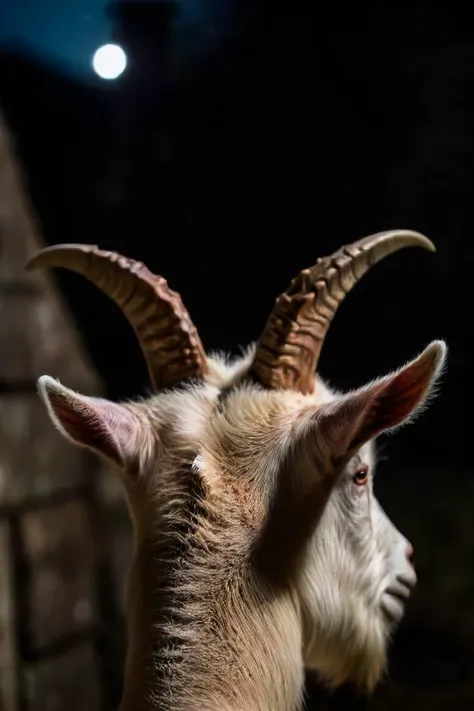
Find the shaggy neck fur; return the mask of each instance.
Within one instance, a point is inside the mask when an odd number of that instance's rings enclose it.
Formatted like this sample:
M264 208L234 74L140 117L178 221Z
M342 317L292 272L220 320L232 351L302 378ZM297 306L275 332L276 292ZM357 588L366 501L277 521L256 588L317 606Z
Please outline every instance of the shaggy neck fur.
M138 540L129 580L127 605L128 641L124 693L120 711L265 711L296 711L301 708L303 681L302 643L298 603L289 590L279 595L267 587L249 561L252 544L252 530L241 521L241 514L231 501L201 504L195 492L182 490L179 506L159 515L168 518L167 526L161 528L159 539ZM222 510L226 511L225 517L218 514Z

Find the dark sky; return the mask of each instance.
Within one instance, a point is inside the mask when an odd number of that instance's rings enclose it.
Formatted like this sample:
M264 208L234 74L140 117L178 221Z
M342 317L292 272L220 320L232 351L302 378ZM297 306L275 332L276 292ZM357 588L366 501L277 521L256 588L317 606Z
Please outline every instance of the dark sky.
M104 11L107 0L4 0L0 5L0 44L13 43L29 44L43 60L50 62L72 74L84 74L90 70L92 54L98 46L108 40L110 25Z
M0 46L29 46L39 58L71 76L85 78L92 72L91 63L94 51L102 44L111 41L113 28L106 11L108 0L3 0L0 4ZM228 24L230 13L230 3L226 0L180 0L179 7L173 30L183 56L200 49L209 48ZM156 4L160 0L149 0L150 4Z
M340 307L322 353L319 373L338 389L356 387L405 363L436 337L448 340L448 366L437 401L416 423L388 440L377 488L383 504L415 545L425 586L405 640L398 634L392 667L394 678L429 686L465 681L472 689L474 650L472 630L472 509L472 466L465 450L472 429L472 316L474 256L474 25L453 6L381 3L324 6L324 12L311 13L310 4L279 0L179 0L179 12L170 29L169 55L186 61L175 75L163 59L161 25L146 16L126 35L137 56L119 83L90 82L92 52L114 34L102 0L0 0L0 96L28 181L28 187L47 243L87 241L143 261L180 292L207 349L234 351L258 337L276 297L299 271L344 244L380 230L408 227L423 232L437 244L436 255L409 249L377 265ZM115 305L74 274L57 269L55 276L110 397L120 399L142 395L148 388L146 369L133 333ZM42 63L30 52L1 52L19 41L35 49ZM394 708L435 709L432 701L406 706L400 698ZM455 697L437 709L463 708ZM470 637L464 650L460 640L465 628Z
M179 74L166 74L150 13L128 35L129 46L144 52L108 94L109 82L87 83L93 49L114 35L101 0L58 4L18 2L0 17L4 42L20 35L23 42L34 41L44 60L60 56L62 72L79 73L84 82L76 82L47 69L30 56L4 55L5 72L0 69L0 95L29 179L29 185L46 242L92 242L147 263L181 293L208 349L237 350L258 337L276 296L302 268L346 243L383 229L407 227L426 233L439 248L432 259L415 251L382 263L342 306L322 356L321 373L340 388L353 387L410 359L433 338L447 338L451 350L443 392L444 411L459 407L459 396L470 384L470 333L456 304L472 302L472 191L474 187L474 31L459 15L415 7L404 13L389 5L321 18L287 3L273 4L271 17L264 2L222 0L217 11L211 0L182 0L170 31L172 57L188 57ZM56 275L96 365L114 399L141 394L147 385L146 371L131 330L114 307L86 283L58 269ZM462 456L446 436L433 439L429 424L443 422L432 409L415 432L421 457L429 443L431 458ZM458 428L451 417L445 423L456 437ZM196 61L197 48L207 51L206 61Z

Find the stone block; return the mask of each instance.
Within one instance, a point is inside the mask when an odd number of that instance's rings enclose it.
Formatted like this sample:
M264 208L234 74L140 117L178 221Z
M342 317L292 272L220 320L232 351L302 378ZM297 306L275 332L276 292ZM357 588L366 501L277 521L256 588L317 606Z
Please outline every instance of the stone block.
M91 454L72 445L55 429L43 404L37 394L0 396L0 504L10 504L17 503L29 498L48 495L56 491L78 485L85 481L91 462Z
M93 529L85 501L77 500L47 509L28 512L20 518L20 528L24 558L22 562L25 575L25 585L23 593L25 600L23 607L25 617L21 619L25 639L30 651L37 652L69 635L90 631L97 620L96 583L97 555Z
M24 671L23 680L27 711L100 711L103 707L101 695L99 673L100 664L93 647L90 643L85 643L73 648L59 657L51 658L29 666Z
M36 381L40 375L47 374L60 379L65 385L94 394L98 394L99 381L86 355L71 319L66 317L66 313L60 302L50 289L34 291L20 291L4 289L0 281L0 321L1 325L0 346L0 376L2 380L12 381L27 380Z
M12 553L11 531L8 521L0 519L0 665L0 711L19 711L19 658L18 641L16 637L16 591L14 585L14 575Z

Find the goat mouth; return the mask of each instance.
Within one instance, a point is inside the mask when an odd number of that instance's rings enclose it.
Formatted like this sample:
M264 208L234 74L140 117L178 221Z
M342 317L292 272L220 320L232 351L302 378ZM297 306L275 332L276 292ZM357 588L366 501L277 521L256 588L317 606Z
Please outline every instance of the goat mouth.
M410 595L410 591L408 587L404 585L399 585L395 586L391 586L386 589L384 594L387 594L398 600L403 604L409 599Z
M396 585L392 585L386 588L383 595L381 606L384 613L391 623L395 623L400 621L404 614L405 608L405 604L410 596L410 588L398 580Z

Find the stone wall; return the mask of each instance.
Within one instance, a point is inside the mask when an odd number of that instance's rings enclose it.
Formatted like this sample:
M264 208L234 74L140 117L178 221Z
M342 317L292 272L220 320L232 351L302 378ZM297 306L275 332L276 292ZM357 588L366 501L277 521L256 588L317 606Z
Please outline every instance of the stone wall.
M0 113L0 666L0 711L25 711L95 711L111 707L116 665L121 665L120 641L113 638L120 628L120 615L115 606L117 583L110 563L109 543L104 533L103 492L108 502L120 508L121 498L111 479L88 452L72 446L54 429L37 394L36 381L41 374L49 374L73 388L89 394L100 394L103 387L82 345L67 310L49 274L24 272L26 260L44 245L27 198L5 123Z

